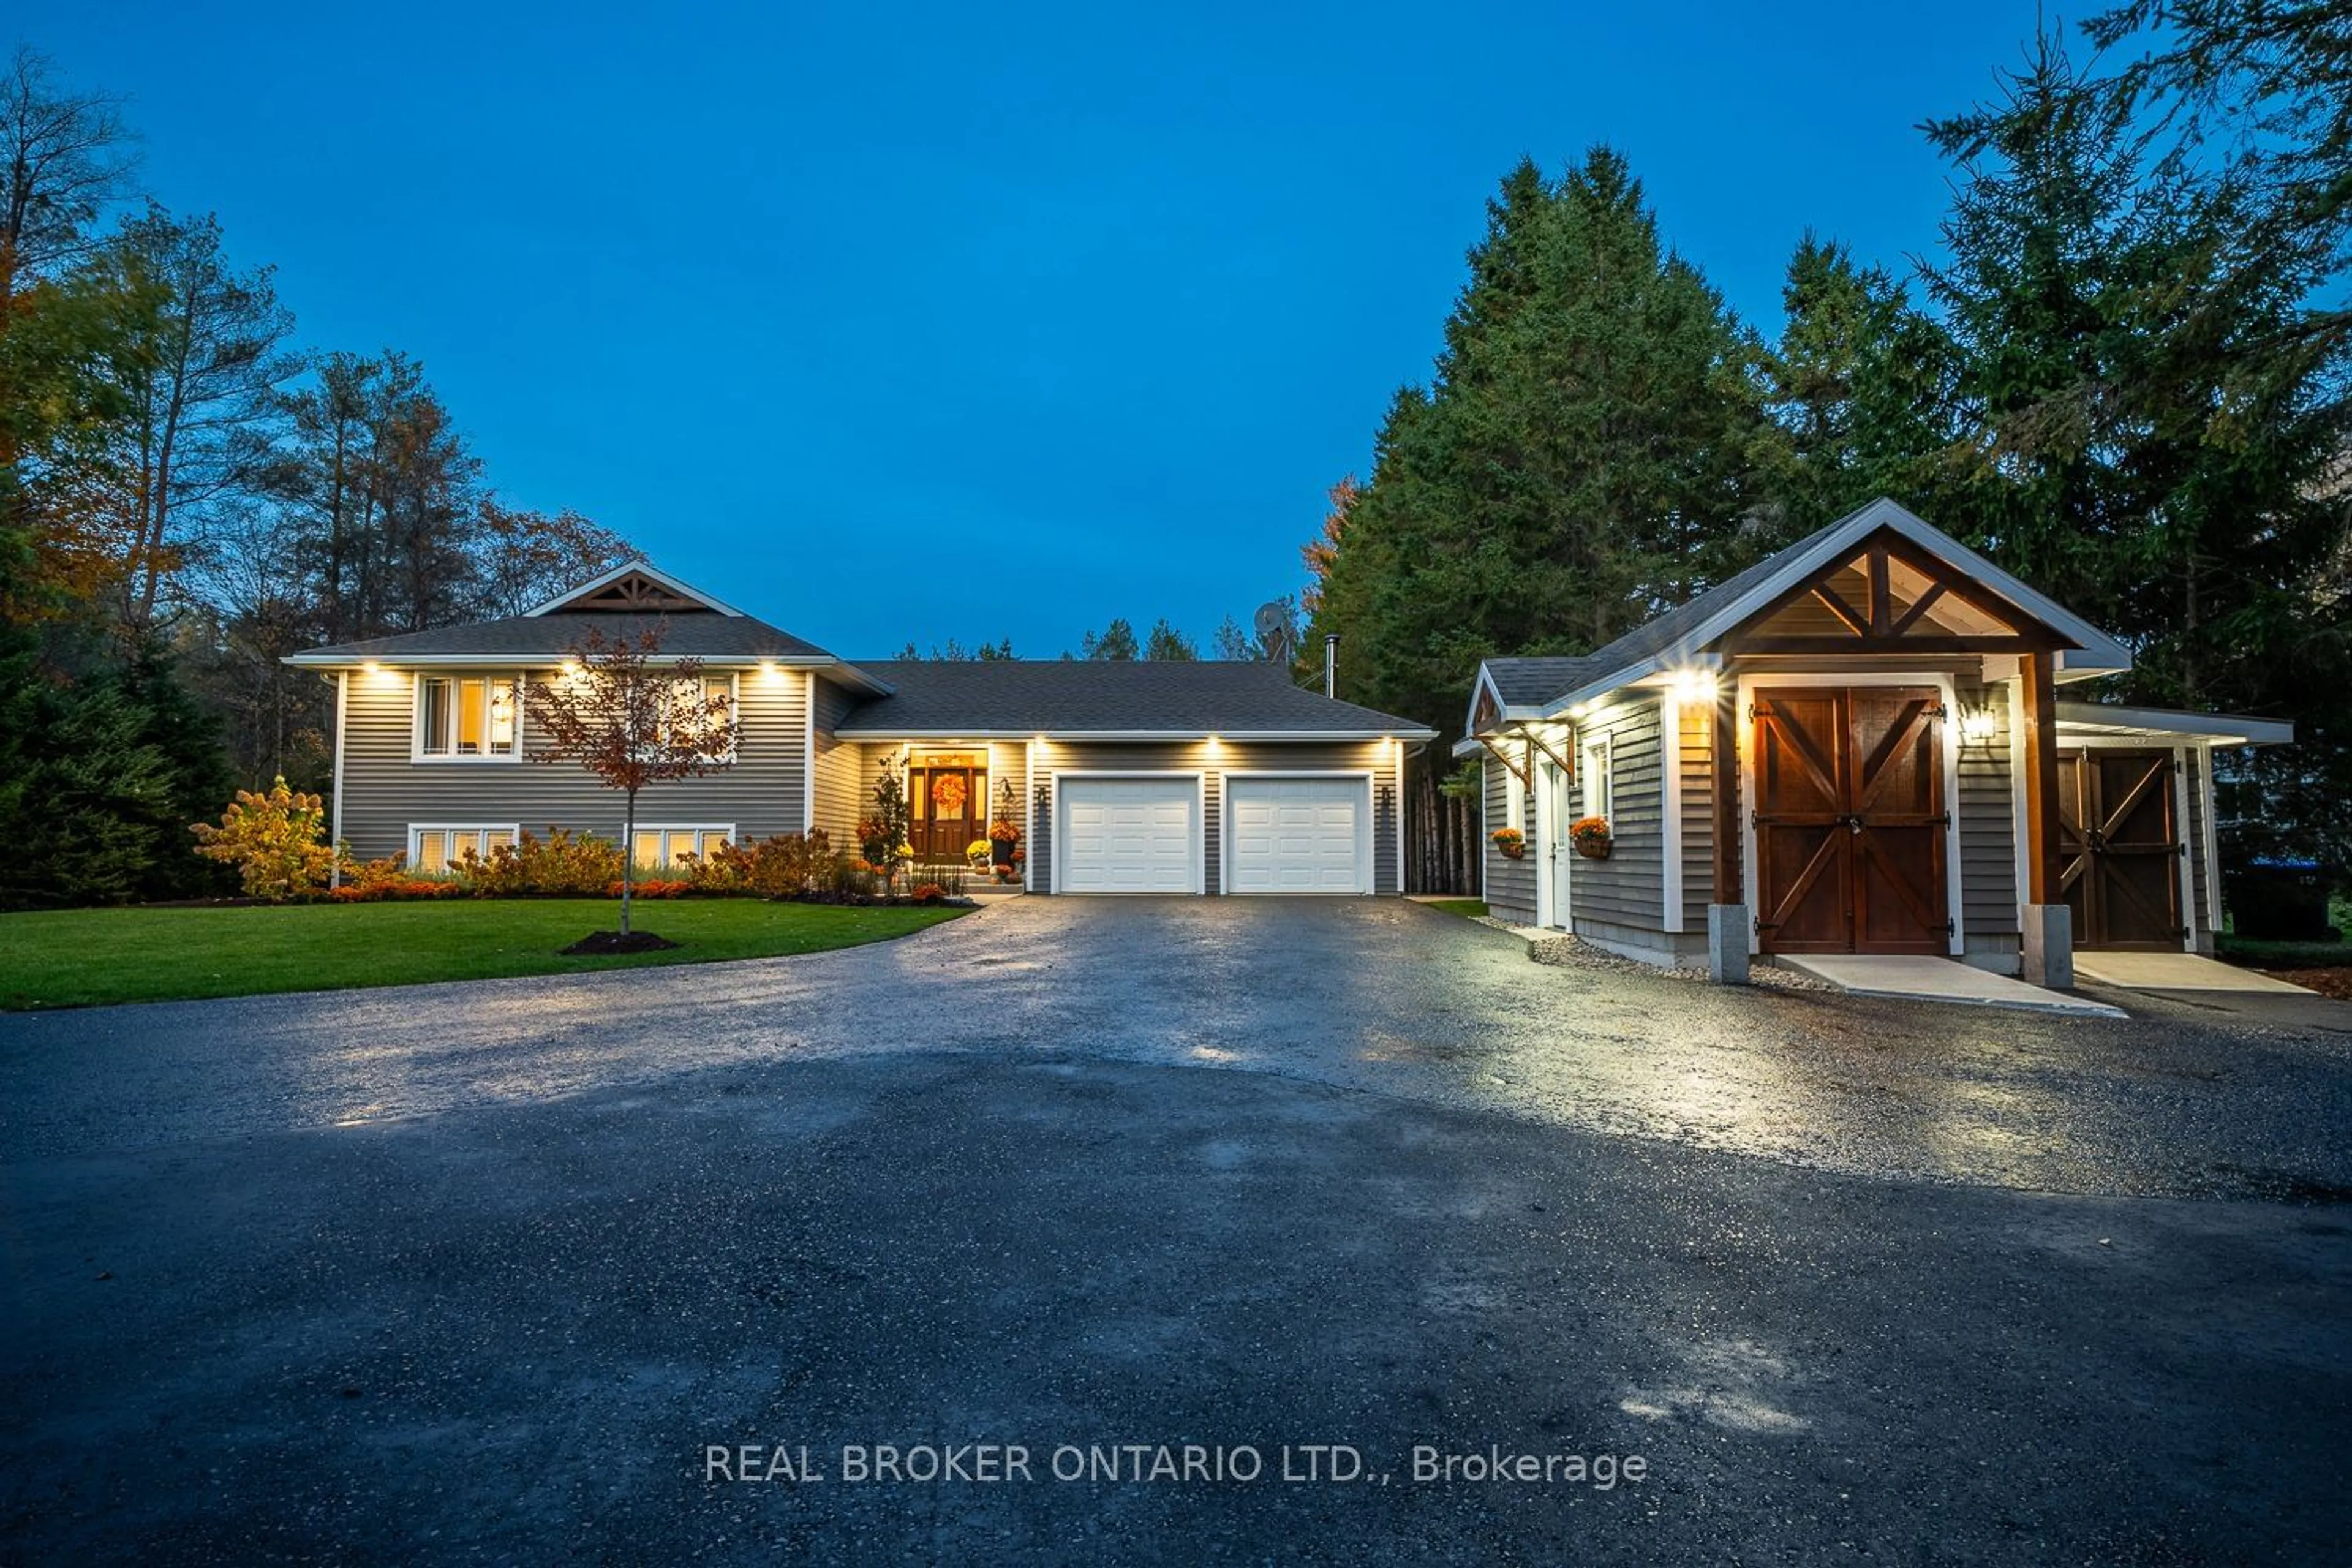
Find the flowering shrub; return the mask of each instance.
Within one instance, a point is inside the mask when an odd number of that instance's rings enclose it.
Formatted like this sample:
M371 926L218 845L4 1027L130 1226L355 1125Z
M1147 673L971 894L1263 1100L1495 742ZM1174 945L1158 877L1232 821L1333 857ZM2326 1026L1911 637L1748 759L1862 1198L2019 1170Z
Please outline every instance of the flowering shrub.
M281 774L266 794L239 791L218 826L198 823L190 828L199 841L199 855L237 867L246 895L276 902L315 892L326 884L336 863L336 850L325 841L326 815L321 796L291 791Z
M544 841L524 831L512 845L495 845L487 858L467 850L458 862L458 874L468 890L486 897L530 893L594 897L616 881L622 868L619 845L587 832L574 836L564 828L551 827Z
M946 896L944 889L937 883L924 883L914 888L908 896L913 902L924 904L933 904L941 901Z
M465 896L467 889L456 881L413 879L404 876L365 883L352 882L334 889L330 896L334 902L348 903L452 899Z

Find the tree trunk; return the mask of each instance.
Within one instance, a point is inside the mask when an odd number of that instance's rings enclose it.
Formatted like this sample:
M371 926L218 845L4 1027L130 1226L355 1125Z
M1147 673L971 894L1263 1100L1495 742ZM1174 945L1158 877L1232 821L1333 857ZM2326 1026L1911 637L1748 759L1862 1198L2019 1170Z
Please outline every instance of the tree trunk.
M626 793L624 833L622 844L622 869L619 931L625 937L631 933L631 909L633 880L635 805L636 791L629 789Z

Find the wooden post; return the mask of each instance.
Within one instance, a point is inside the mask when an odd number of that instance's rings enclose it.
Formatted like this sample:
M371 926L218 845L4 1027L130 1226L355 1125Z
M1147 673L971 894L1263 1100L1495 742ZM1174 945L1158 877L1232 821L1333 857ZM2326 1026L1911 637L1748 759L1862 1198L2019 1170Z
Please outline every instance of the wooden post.
M1725 674L1716 696L1710 754L1714 904L1733 905L1744 903L1738 802L1738 720L1737 683Z
M2053 675L2054 655L2045 650L2021 655L2021 723L2024 744L2028 904L2047 905L2059 900L2058 762Z

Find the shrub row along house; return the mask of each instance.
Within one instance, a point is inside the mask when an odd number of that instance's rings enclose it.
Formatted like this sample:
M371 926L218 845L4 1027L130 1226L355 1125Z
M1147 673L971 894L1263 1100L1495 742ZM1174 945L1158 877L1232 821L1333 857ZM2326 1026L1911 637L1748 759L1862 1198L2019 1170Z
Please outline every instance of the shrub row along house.
M1088 661L845 661L636 561L520 616L312 649L289 659L331 679L338 693L331 832L362 859L402 854L416 870L437 871L519 835L559 826L619 837L622 804L583 769L531 765L535 742L520 695L526 682L551 682L592 628L612 638L662 626L661 658L698 659L709 691L730 702L739 731L733 755L709 775L654 784L641 796L632 850L637 864L656 869L714 847L817 829L851 850L885 763L904 778L910 808L909 847L919 865L958 865L995 818L1010 816L1022 837L1023 885L1032 892L1394 895L1402 888L1401 773L1406 757L1434 736L1426 727L1298 689L1280 667L1250 663Z
M2074 948L2210 952L2221 915L2211 787L2215 748L2286 742L2293 729L2279 721L2060 700L2058 688L2128 670L2131 654L2116 640L1891 501L1880 500L1585 657L1489 658L1477 674L1459 755L1485 754L1487 827L1484 895L1498 916L1562 930L1628 956L1744 977L1751 955L1846 953L1946 956L2042 984L2071 984Z

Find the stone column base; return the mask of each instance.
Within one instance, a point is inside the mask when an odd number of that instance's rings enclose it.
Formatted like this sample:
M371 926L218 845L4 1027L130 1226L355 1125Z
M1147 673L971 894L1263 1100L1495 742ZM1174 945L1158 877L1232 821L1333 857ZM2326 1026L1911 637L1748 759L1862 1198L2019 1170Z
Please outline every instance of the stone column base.
M1749 940L1753 927L1748 907L1743 904L1709 904L1708 909L1708 965L1710 980L1717 984L1745 984L1749 983Z
M2021 905L2021 928L2022 939L2022 978L2029 984L2057 990L2071 990L2075 983L2070 906L2063 904Z

